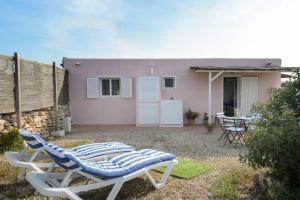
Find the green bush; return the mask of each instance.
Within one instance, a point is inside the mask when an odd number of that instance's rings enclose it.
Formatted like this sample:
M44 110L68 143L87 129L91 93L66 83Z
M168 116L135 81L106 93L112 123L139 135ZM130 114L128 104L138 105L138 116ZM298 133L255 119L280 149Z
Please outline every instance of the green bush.
M188 120L189 119L193 119L193 120L197 118L199 115L199 113L198 112L194 112L189 108L185 114Z
M272 91L272 97L269 103L257 105L254 110L263 114L264 119L256 124L256 128L247 136L246 141L247 152L240 159L254 168L268 168L267 179L268 199L300 199L300 79L298 74L295 80L289 83L284 84L282 88Z
M23 140L20 136L17 129L11 129L9 132L5 133L1 133L0 138L0 152L3 152L11 150L19 150L24 148L23 141Z

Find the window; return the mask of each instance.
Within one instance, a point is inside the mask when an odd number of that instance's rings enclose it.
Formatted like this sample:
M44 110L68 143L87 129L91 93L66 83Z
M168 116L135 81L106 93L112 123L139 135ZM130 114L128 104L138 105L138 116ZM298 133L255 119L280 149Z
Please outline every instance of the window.
M118 78L101 78L101 95L104 96L119 96L120 94L120 79Z
M163 89L175 89L176 85L176 81L175 78L177 77L172 76L174 77L163 77L163 82L162 86L163 84Z
M114 95L120 95L120 79L112 79L111 82L112 87L112 91L111 94Z
M110 80L108 79L102 79L102 96L110 96Z

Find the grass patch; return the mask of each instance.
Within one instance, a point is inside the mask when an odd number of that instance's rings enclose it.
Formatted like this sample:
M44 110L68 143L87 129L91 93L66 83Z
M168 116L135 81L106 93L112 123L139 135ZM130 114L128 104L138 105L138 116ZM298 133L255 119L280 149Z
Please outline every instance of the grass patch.
M213 187L212 193L214 197L219 199L219 198L223 199L234 200L244 198L249 195L249 189L254 186L253 185L253 180L256 173L252 170L246 167L232 167L223 175L218 178L214 188Z
M200 163L196 161L188 159L184 159L180 158L176 160L178 160L178 164L174 166L173 171L172 169L171 176L172 176L183 179L190 179L194 177L198 176L206 172L211 169L210 168L209 165ZM166 167L165 166L155 169L157 171L162 173L165 171Z

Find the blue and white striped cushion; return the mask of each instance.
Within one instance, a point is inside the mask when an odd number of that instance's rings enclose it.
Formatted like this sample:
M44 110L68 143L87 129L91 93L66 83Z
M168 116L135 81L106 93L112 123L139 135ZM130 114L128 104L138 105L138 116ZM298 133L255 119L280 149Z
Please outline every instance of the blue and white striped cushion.
M44 146L44 149L49 156L55 161L55 163L64 168L69 170L74 169L79 167L76 163L72 161L67 157L66 158L65 154L67 150L56 145L49 143Z
M46 144L48 143L39 136L23 129L20 129L19 132L20 136L24 139L28 146L29 146L33 149L38 149L43 147L45 143Z
M136 151L120 155L115 157L108 161L93 161L83 160L73 154L69 152L65 155L72 161L85 172L98 177L105 179L115 178L127 175L150 165L166 161L174 160L174 155L160 151L149 149L143 149L145 150Z
M69 151L73 154L81 158L82 159L89 159L100 156L117 153L124 152L129 152L135 150L134 147L126 145L122 143L116 142L107 142L105 143L96 143L84 145L74 148L70 149Z
M85 160L97 157L111 154L115 153L119 153L133 151L134 149L133 147L126 145L122 143L112 142L108 142L106 143L96 143L84 145L70 149L65 149L50 143L44 146L45 150L47 153L57 164L66 169L74 169L79 167L77 164L72 161L67 157L65 155L67 152L72 154L82 160Z

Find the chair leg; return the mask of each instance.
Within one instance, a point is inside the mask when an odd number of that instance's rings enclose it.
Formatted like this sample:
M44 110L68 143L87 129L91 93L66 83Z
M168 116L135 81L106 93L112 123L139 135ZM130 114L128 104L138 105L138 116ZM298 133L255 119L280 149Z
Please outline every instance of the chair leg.
M223 146L226 146L228 140L229 143L231 143L229 136L230 133L228 132L227 131L224 137L224 139L225 141Z
M124 182L123 180L118 181L120 182L115 183L112 189L107 198L107 200L114 200L119 192Z
M38 155L41 151L41 149L40 149L36 151L35 151L31 158L27 161L29 162L33 162L34 160Z
M241 141L243 138L243 133L240 133L236 135L238 135L238 136L235 147L236 148L239 143L242 144L242 141Z
M151 183L156 189L160 189L160 188L164 187L171 173L173 168L176 163L176 161L170 161L170 162L167 167L161 178L161 179L157 184L156 182L147 170L146 173Z
M19 181L23 180L26 173L26 170L28 169L21 169L18 174L17 179ZM34 160L38 155L41 151L42 150L37 150L37 152L36 150L30 158L29 158L28 162L33 162ZM24 151L25 153L25 150Z
M71 175L73 174L73 170L69 170L71 171L68 171L66 175L62 181L60 185L60 187L64 187L68 185L70 182Z
M222 134L218 139L219 142L223 137L224 137L226 133L224 131Z

